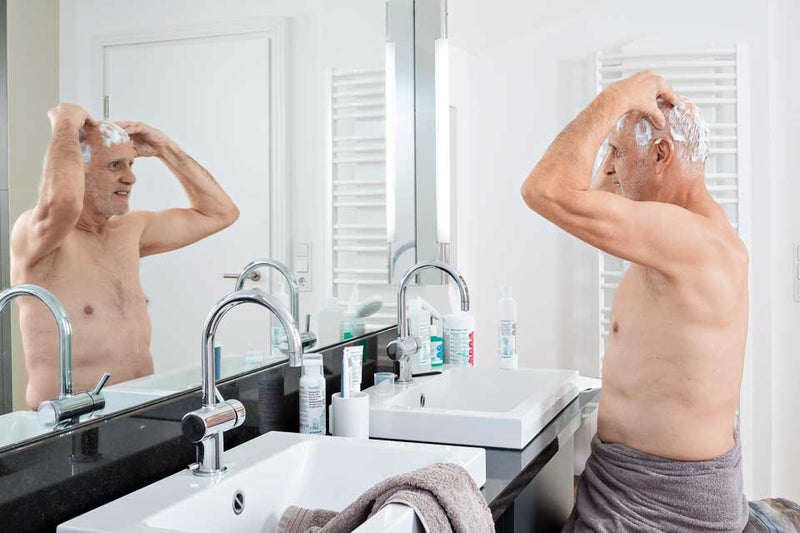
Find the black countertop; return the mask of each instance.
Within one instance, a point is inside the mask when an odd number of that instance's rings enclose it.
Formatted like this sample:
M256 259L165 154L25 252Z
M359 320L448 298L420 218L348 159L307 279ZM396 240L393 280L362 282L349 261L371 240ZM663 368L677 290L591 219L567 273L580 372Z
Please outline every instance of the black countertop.
M569 404L522 450L486 448L486 483L482 490L495 521L511 506L517 497L534 479L556 454L564 443L570 439L581 425L583 408L589 403L595 401L600 393L600 389L589 389L581 392L578 397Z

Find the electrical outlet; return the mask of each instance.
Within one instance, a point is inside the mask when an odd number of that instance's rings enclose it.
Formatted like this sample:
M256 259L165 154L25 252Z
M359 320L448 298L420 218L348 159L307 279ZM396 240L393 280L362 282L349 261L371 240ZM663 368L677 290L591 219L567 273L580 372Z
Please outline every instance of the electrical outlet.
M294 259L293 264L295 276L297 280L300 291L312 291L312 286L311 281L312 277L311 252L311 242L296 242L294 248Z

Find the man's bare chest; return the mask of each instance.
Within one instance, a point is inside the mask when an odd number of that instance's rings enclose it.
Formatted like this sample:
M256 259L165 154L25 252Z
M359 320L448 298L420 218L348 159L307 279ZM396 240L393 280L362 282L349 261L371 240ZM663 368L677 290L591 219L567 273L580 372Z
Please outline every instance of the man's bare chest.
M113 310L126 315L126 310L144 305L145 301L139 277L139 251L137 242L126 242L125 238L110 242L98 241L78 235L70 235L48 260L42 262L32 274L43 286L48 287L61 298L69 301L64 303L89 315L99 309Z

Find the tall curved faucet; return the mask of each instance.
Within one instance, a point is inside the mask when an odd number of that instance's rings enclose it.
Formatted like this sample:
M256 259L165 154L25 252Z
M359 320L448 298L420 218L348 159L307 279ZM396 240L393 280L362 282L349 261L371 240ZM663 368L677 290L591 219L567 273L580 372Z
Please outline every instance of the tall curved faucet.
M299 314L299 284L287 266L281 262L271 259L257 259L246 265L238 277L235 286L235 290L242 290L246 281L251 278L252 274L262 267L271 267L278 271L286 280L289 286L291 302L291 311L293 320L298 330L300 329ZM316 344L317 338L312 332L308 331L301 332L301 340L304 348L311 348Z
M59 399L41 402L38 409L38 417L40 422L47 427L51 427L64 423L75 423L80 416L104 408L105 402L101 390L110 377L110 373L105 373L96 387L91 391L77 394L73 393L71 337L72 329L67 313L60 301L49 291L39 286L31 284L22 284L8 288L0 294L0 314L9 302L19 296L31 296L40 300L49 310L56 322L59 336Z
M202 458L193 473L202 476L212 476L220 474L225 470L223 463L223 432L239 426L245 421L246 412L242 403L237 400L224 400L217 390L215 380L214 338L218 325L227 312L234 307L246 303L252 303L262 306L275 314L287 333L291 366L300 366L303 350L299 332L291 316L283 306L277 304L263 291L256 289L234 291L222 298L211 310L204 324L202 336L202 408L185 414L182 420L183 435L192 442L200 443L203 451Z
M399 374L397 382L412 382L412 373L411 356L417 353L421 345L417 338L409 335L408 328L406 306L406 299L407 288L412 279L421 272L428 269L438 269L449 275L454 281L460 292L461 310L467 312L470 308L470 301L468 287L462 275L450 265L441 261L429 261L416 264L403 276L399 286L397 309L398 309L398 338L387 345L387 353L389 357L399 363Z

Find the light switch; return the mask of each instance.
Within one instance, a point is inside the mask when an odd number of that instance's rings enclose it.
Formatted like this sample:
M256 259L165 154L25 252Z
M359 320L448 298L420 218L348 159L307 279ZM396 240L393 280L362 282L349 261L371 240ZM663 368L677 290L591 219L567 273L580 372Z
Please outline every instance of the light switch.
M307 258L295 257L295 271L298 273L307 273L309 269L309 263ZM798 271L800 273L800 266Z
M309 243L301 242L297 242L295 246L295 257L309 257L309 247L310 249Z

